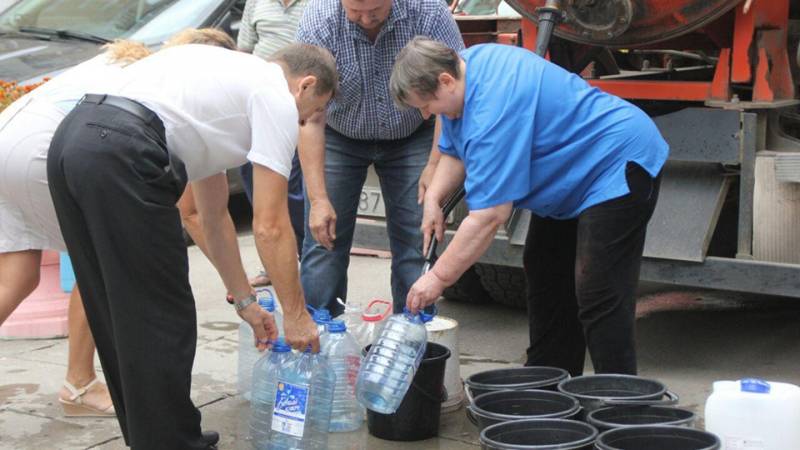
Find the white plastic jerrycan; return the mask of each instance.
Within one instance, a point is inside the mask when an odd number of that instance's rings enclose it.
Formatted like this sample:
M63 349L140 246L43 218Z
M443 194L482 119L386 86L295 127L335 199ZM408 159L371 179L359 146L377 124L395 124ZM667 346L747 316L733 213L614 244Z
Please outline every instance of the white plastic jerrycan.
M706 430L715 434L722 440L722 450L779 450L800 449L800 387L791 384L765 381L758 379L743 379L739 381L718 381L713 384L713 391L706 402L705 411L705 422Z

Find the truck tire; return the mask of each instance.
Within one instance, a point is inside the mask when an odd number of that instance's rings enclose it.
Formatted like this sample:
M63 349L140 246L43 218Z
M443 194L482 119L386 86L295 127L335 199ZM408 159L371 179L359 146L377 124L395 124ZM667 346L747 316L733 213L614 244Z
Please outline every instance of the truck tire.
M484 288L478 275L475 270L475 266L468 269L455 284L445 289L443 295L447 299L467 303L479 304L489 302L492 298Z
M527 309L527 284L524 272L522 268L486 264L477 264L473 267L480 279L482 286L494 301L514 308L523 309Z

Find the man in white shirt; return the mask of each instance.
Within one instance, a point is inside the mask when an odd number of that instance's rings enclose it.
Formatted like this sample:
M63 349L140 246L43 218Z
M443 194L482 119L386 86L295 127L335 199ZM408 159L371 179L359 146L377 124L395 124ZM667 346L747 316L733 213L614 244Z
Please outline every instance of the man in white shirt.
M118 83L103 94L88 94L63 121L53 137L48 160L48 176L56 212L83 293L86 310L126 443L136 449L213 449L218 437L200 431L200 415L188 396L196 342L196 314L188 276L188 262L175 203L191 180L211 260L217 269L242 318L252 325L260 349L278 334L273 318L258 306L242 265L236 239L221 233L227 196L224 171L250 161L254 164L254 232L258 253L271 275L283 308L286 340L296 349L319 348L316 326L307 313L298 275L294 237L287 213L287 183L300 123L325 108L338 83L334 59L328 51L310 45L292 44L274 55L269 63L254 56L213 47L193 45L170 48L125 69Z

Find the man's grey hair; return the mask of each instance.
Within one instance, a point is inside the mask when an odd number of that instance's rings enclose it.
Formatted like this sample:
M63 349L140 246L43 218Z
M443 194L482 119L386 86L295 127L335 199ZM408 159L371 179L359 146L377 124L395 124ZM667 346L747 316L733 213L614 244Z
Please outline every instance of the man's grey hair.
M460 58L454 50L442 43L423 36L417 36L410 41L400 52L396 58L389 84L390 91L394 101L400 108L409 108L408 102L409 96L412 92L422 99L433 97L438 88L440 74L447 73L457 79L461 79L460 66Z
M338 73L333 55L326 49L313 45L301 43L294 43L286 46L276 52L266 60L278 63L286 69L291 77L303 77L311 75L315 76L317 80L315 91L315 95L324 95L330 93L335 97L338 84Z

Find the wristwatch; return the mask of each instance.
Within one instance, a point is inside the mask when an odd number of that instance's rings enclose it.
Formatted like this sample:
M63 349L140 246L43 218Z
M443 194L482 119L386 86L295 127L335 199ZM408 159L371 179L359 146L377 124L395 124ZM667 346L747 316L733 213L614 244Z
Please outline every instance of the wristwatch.
M235 308L237 312L241 311L251 304L256 303L257 301L256 295L251 293L249 296L243 299L239 300L233 302Z

